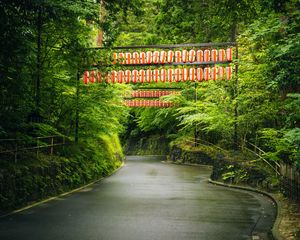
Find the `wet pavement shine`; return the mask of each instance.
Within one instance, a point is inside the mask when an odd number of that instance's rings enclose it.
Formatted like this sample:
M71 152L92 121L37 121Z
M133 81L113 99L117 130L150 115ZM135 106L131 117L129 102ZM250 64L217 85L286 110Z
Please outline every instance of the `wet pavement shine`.
M183 240L187 239L214 240L269 239L266 233L271 229L276 212L273 202L268 198L260 194L216 186L207 182L211 171L209 167L182 166L170 164L165 164L160 161L146 157L128 157L125 166L114 175L80 191L0 219L0 240L7 240Z

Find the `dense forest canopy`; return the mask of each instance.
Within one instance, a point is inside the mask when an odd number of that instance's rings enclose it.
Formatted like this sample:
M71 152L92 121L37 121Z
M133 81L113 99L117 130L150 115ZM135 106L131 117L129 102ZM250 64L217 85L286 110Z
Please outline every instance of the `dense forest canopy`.
M229 0L214 1L210 0L142 0L126 1L118 0L106 1L76 0L70 1L48 0L12 1L0 0L0 40L1 44L0 65L1 96L0 107L0 138L18 138L30 135L62 134L74 138L75 129L79 127L79 141L91 142L100 134L123 134L127 136L131 134L163 133L171 139L196 135L200 138L227 148L240 147L248 141L256 144L266 151L271 161L286 161L300 167L300 122L299 65L300 47L299 0L265 0L257 1L241 0L237 1ZM87 55L98 56L85 48L97 46L96 38L103 46L192 43L237 41L239 51L239 71L238 78L231 81L199 83L195 86L189 83L178 84L184 89L180 95L164 97L171 101L178 103L181 107L162 109L140 109L129 111L122 103L122 92L131 88L123 85L110 85L102 84L86 87L77 82L77 73L81 76ZM234 130L237 125L237 138L235 141ZM197 102L195 102L195 87L197 92ZM79 126L75 123L79 119Z

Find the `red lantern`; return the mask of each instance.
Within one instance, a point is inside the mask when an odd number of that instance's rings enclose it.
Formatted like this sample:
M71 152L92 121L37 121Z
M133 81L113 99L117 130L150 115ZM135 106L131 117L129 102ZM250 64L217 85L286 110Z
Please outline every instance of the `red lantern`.
M226 51L226 60L228 61L232 61L232 48L228 48Z
M180 63L181 61L181 51L175 51L175 61L176 63Z
M95 72L96 71L92 70L90 76L90 81L91 83L95 83L96 81L95 76Z
M154 64L158 64L159 62L159 52L158 51L154 51L153 54L153 58L152 56L153 62Z
M125 73L125 81L126 83L130 83L131 79L131 71L130 70L126 70Z
M146 82L145 81L145 77L146 75L145 70L140 70L139 73L139 81L142 83Z
M149 97L152 97L150 98L154 97L154 91L149 91Z
M153 72L153 78L155 83L157 83L159 80L159 70L158 69L154 69Z
M195 56L196 54L195 49L194 51L193 49L189 51L189 62L194 62L195 60Z
M84 84L88 84L89 82L89 71L85 71L83 75L83 82Z
M175 70L171 69L166 70L168 71L168 81L171 82L173 81L174 77L173 78L174 74L173 76L174 72L174 71Z
M165 63L167 54L165 51L161 51L160 54L160 63L163 64Z
M225 75L225 71L224 67L219 67L218 70L218 78L222 80L224 79Z
M133 52L132 59L133 57L133 64L139 64L139 53L137 52Z
M196 55L196 61L199 62L203 62L203 51L201 50L197 50Z
M179 68L175 69L175 80L176 82L180 82L181 78L181 69L177 69Z
M211 52L211 55L212 61L216 62L218 59L218 51L215 49L214 48Z
M131 64L132 62L131 57L132 59L131 53L130 52L126 52L125 56L126 54L126 64Z
M102 81L102 76L100 71L98 71L97 74L97 79L98 83L101 83Z
M183 68L182 71L182 79L183 81L187 81L188 79L188 69L187 68Z
M190 68L189 71L189 77L190 81L195 81L195 72L196 72L195 68Z
M146 71L146 80L149 84L152 80L152 70L148 69Z
M125 62L125 57L123 52L119 53L119 56L120 64L124 64Z
M156 91L152 92L154 93L153 96L154 97L156 97L157 99L158 95L158 92Z
M211 72L209 67L205 67L207 68L204 68L204 77L205 81L208 81L210 78L210 72Z
M113 83L117 82L117 75L118 77L117 71L112 71L111 74L111 83Z
M114 61L113 59L113 64L116 64L118 60L118 54L117 53L113 53L113 57Z
M140 63L142 64L146 64L146 53L145 52L141 52L140 55Z
M161 97L163 93L161 92L163 91L158 91L158 97Z
M225 50L224 49L220 49L219 52L219 61L222 61L220 62L225 61Z
M146 60L147 64L151 64L152 62L152 52L151 51L147 51L146 54Z
M169 50L167 54L167 61L168 63L172 63L173 61L174 56L174 52L170 50Z
M187 61L188 63L188 51L187 50L183 50L182 53L182 62L186 63Z
M161 82L165 82L166 80L167 70L165 69L161 69L160 72L160 78Z
M132 73L132 82L135 83L137 82L138 78L138 70L133 70Z
M124 71L120 70L119 72L118 70L118 83L123 83L124 79Z
M209 62L210 60L210 50L205 50L204 53L204 62Z
M216 80L217 78L217 68L215 67L214 66L211 70L211 78L212 80Z
M232 67L226 67L226 78L227 80L231 80L232 76Z
M196 73L196 78L198 81L202 81L203 79L203 69L201 68L197 68Z

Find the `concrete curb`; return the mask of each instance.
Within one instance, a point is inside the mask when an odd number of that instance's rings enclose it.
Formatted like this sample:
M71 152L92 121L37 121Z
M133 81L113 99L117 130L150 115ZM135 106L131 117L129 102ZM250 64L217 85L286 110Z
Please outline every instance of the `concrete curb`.
M125 163L124 161L123 161L120 167L119 167L113 171L113 172L106 176L91 182L85 185L67 192L65 192L56 196L48 198L44 200L36 202L24 207L13 211L0 216L0 218L2 218L18 213L29 209L40 205L51 201L57 199L71 194L77 192L90 186L95 184L96 183L101 181L104 179L109 177L113 175L117 172L122 168L124 167Z
M221 186L226 187L243 190L262 194L268 197L275 203L277 211L276 212L276 219L273 225L271 232L275 240L283 240L279 232L279 226L281 222L282 218L282 208L280 202L281 201L278 201L274 195L268 193L254 188L241 186L235 185L227 184L209 179L208 181L209 183Z

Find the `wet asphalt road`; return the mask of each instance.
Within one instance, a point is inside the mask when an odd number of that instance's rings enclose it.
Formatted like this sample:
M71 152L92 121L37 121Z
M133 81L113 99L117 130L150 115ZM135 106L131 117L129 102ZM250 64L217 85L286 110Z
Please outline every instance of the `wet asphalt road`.
M121 170L114 175L90 187L73 194L54 200L16 214L0 218L0 240L7 240L125 240L180 240L189 239L212 240L233 240L252 239L253 232L262 239L268 239L265 233L271 228L275 215L275 209L272 202L267 198L259 194L235 190L212 185L206 181L210 174L210 169L206 167L195 167L164 164L159 161L150 160L132 157Z

